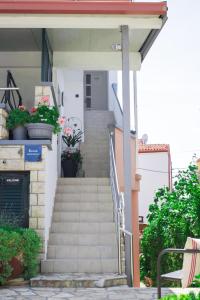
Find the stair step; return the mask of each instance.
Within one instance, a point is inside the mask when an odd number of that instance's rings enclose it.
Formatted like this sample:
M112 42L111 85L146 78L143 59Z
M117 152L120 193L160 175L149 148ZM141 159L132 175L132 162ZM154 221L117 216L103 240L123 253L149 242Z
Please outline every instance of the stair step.
M49 247L48 245L48 259L63 259L68 258L66 259L73 258L77 258L75 259L84 258L95 258L99 259L104 258L108 259L109 258L117 258L118 253L116 247L108 245L106 246L68 246L54 246L50 245Z
M81 222L79 221L86 222L112 222L113 220L113 212L54 212L53 215L53 221L70 221Z
M111 192L111 188L110 186L106 186L90 185L79 186L75 185L71 185L67 186L63 185L58 185L57 188L57 192L76 193L85 193L83 192L92 193L97 192L102 193L106 193Z
M83 222L53 222L51 228L51 232L54 233L85 233L89 234L89 233L93 234L98 233L114 233L116 232L115 223L113 222L106 223L104 222L89 222L91 223Z
M94 185L109 186L110 182L110 179L108 178L59 178L58 181L58 185L82 185Z
M73 201L74 202L84 202L82 203L89 202L103 202L101 203L108 202L112 203L112 196L111 192L105 193L83 193L73 193L67 192L69 193L63 192L57 192L56 195L56 201L69 202Z
M77 273L92 273L90 272L97 273L104 273L117 272L118 270L118 261L116 258L112 259L95 259L89 258L91 259L48 259L44 261L41 262L41 269L43 273L51 273L55 272L64 273L68 272Z
M116 234L114 233L108 233L100 234L102 233L96 234L81 234L83 233L76 234L72 233L68 234L58 233L50 233L49 242L49 246L52 245L72 245L76 246L80 245L85 246L89 245L92 246L100 246L113 245L117 247L116 242Z
M113 206L112 202L108 203L96 202L81 202L83 203L75 202L69 202L65 203L56 201L54 208L54 211L57 212L61 211L64 212L82 212L86 211L91 212L104 212L109 211L113 212Z
M84 274L86 273L78 274L74 273L74 274L67 273L59 274L51 273L53 274L40 275L30 280L30 283L32 287L40 287L63 288L106 288L110 287L123 285L127 285L127 278L125 274L119 275L115 273L101 274Z

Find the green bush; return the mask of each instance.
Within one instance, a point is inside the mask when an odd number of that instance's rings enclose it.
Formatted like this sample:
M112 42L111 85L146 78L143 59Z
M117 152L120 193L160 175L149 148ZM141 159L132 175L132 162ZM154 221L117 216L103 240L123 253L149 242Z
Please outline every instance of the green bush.
M21 256L22 258L22 262L24 269L24 278L29 279L37 273L38 265L37 259L39 252L41 248L41 240L37 233L33 229L15 228L15 229L9 226L0 228L0 285L4 284L10 276L12 272L12 268L10 262L14 257Z
M198 275L196 275L195 278L194 278L192 283L191 286L192 287L200 288L200 274Z
M169 295L162 298L160 299L163 300L200 300L200 293L197 295L193 294L195 293L189 293L191 294L179 295Z
M186 171L180 171L174 184L174 189L171 191L165 187L158 190L155 196L154 203L149 207L148 226L145 228L141 242L142 253L141 258L141 278L150 277L155 285L156 275L156 265L158 256L161 250L167 248L183 248L185 244L187 237L200 237L200 187L197 173L196 166L190 165ZM182 264L182 256L179 254L168 254L163 257L161 266L162 268L162 273L165 273L176 270L181 268Z
M22 126L29 122L29 117L30 119L29 113L25 108L24 106L19 106L18 108L11 110L7 119L6 124L7 129L11 129L9 130L16 128L18 126Z

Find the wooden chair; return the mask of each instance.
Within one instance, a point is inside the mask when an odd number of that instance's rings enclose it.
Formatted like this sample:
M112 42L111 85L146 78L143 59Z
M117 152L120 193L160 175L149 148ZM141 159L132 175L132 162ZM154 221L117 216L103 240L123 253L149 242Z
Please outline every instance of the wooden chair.
M183 277L183 270L176 270L176 271L165 274L161 274L161 260L163 256L164 255L168 253L177 253L182 254L189 253L191 254L200 253L200 250L194 249L178 249L168 248L170 249L165 249L161 251L158 257L157 264L157 289L158 299L162 298L161 297L161 289L162 281L166 280L170 281L174 281L181 282L181 281ZM190 269L190 266L188 266L188 273Z

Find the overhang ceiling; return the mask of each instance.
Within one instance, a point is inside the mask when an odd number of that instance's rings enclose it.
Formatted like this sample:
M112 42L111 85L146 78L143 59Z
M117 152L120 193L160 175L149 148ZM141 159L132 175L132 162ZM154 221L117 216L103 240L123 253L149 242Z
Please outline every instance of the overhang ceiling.
M119 29L47 29L48 34L49 38L53 51L57 51L82 52L112 52L112 44L120 44L121 40L121 35ZM0 29L0 51L11 51L41 51L41 29ZM130 30L130 52L136 52L140 49L150 32L150 29L137 29L133 30Z

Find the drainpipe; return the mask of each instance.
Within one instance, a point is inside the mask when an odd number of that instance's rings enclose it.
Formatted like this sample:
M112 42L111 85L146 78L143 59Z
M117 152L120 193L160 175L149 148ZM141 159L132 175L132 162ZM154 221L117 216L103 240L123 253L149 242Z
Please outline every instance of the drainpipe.
M122 55L122 85L123 107L123 148L124 170L124 188L125 210L125 227L127 231L132 232L132 223L131 212L132 210L131 205L132 184L131 159L131 155L130 132L130 76L129 53L129 27L126 25L121 25L121 33ZM129 286L132 285L131 274L131 240L129 236L125 234L125 270L127 277Z

